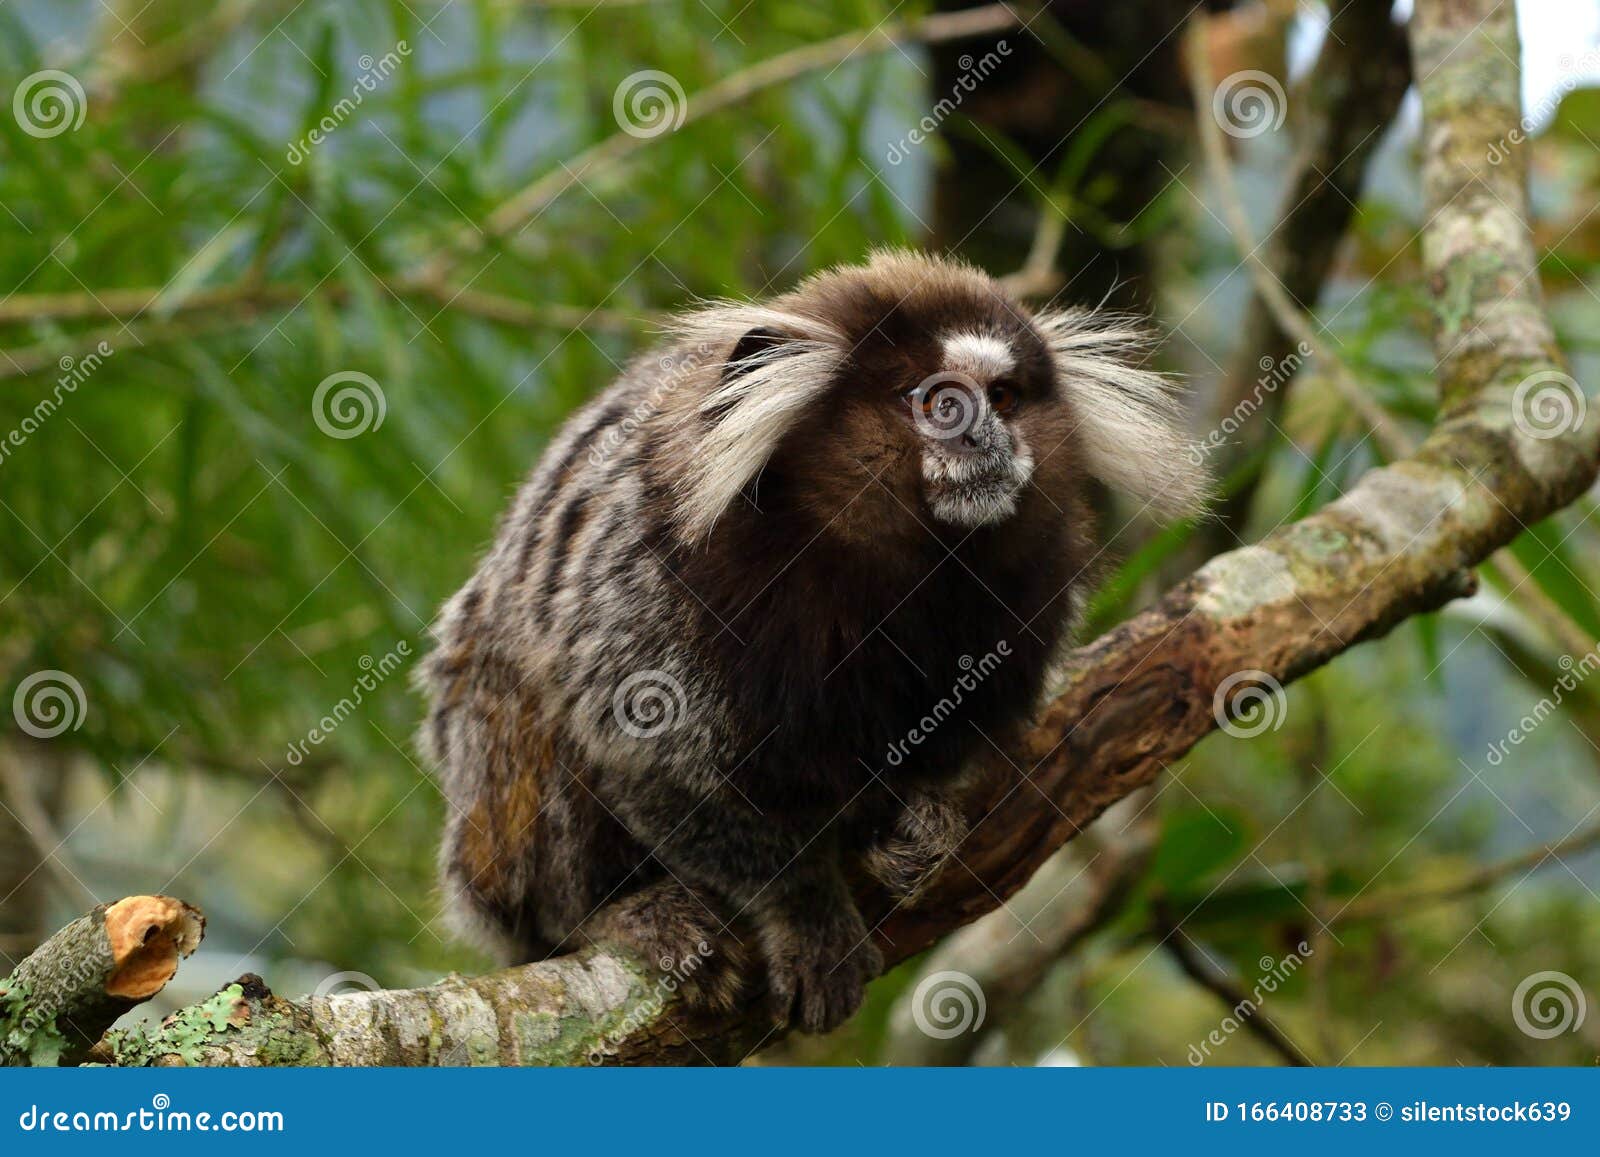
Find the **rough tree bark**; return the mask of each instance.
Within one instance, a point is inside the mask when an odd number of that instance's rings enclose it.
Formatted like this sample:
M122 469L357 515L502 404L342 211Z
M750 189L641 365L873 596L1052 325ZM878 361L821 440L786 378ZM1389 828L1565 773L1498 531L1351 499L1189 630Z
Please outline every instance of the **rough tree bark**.
M1054 852L1109 806L1151 780L1227 717L1231 688L1275 689L1400 622L1472 590L1474 566L1529 525L1578 498L1594 481L1600 454L1600 419L1543 427L1535 386L1566 371L1541 303L1520 152L1496 166L1486 158L1519 119L1515 11L1505 0L1418 0L1409 36L1424 107L1424 264L1435 307L1440 411L1433 431L1412 456L1369 473L1342 499L1254 545L1216 557L1135 618L1074 653L1060 693L1006 752L973 804L974 829L951 865L915 907L894 907L878 894L862 897L888 961L900 961L1004 902ZM155 1034L111 1033L95 1058L123 1064L519 1064L731 1062L748 1054L776 1031L752 1006L716 1016L686 1011L652 967L622 946L598 945L572 956L474 978L452 978L429 988L286 1001L252 976L172 1018Z

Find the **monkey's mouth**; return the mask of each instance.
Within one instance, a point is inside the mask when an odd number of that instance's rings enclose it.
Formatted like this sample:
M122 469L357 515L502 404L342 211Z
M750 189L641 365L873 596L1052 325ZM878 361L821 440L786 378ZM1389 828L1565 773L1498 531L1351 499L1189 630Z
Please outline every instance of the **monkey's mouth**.
M983 453L955 454L931 450L923 454L922 471L925 495L932 514L942 522L961 527L975 528L1004 521L1016 512L1018 495L1031 479L1034 467L1032 455L999 449Z

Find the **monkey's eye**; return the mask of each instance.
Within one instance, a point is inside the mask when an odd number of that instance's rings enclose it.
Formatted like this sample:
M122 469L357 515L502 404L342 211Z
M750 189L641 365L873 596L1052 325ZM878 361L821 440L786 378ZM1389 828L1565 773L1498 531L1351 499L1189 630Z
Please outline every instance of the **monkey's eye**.
M1020 396L1015 386L1008 381L1001 380L990 384L988 391L988 398L992 409L999 414L1004 415L1014 412L1020 403Z
M926 388L925 384L919 384L903 391L901 395L906 404L914 409L920 409L923 414L932 418L936 413L938 389Z

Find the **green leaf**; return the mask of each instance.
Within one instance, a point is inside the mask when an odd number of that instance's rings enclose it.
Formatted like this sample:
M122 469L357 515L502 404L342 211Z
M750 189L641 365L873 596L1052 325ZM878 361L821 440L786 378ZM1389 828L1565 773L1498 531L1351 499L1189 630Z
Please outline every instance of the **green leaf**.
M1241 811L1196 806L1172 810L1164 817L1163 829L1150 870L1150 877L1167 891L1174 891L1193 884L1237 859L1246 845L1248 821Z

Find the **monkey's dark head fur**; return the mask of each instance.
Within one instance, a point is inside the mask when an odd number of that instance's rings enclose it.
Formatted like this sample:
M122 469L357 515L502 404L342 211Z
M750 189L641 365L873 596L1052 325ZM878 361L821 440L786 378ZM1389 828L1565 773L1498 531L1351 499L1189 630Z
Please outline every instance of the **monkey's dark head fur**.
M1138 366L1144 343L1138 327L1088 311L1029 312L983 273L952 261L895 251L816 276L766 304L718 303L679 319L671 341L638 361L562 430L520 493L479 573L445 607L424 679L435 703L424 735L453 808L443 856L447 886L521 956L560 948L605 903L669 877L708 905L759 912L758 925L796 927L836 948L843 934L806 924L808 906L850 906L840 867L895 836L915 802L952 785L972 758L1030 715L1098 552L1085 497L1094 478L1170 515L1194 509L1201 493L1164 380ZM840 1004L817 979L793 980L807 1025L826 1024ZM781 967L762 933L770 970Z

